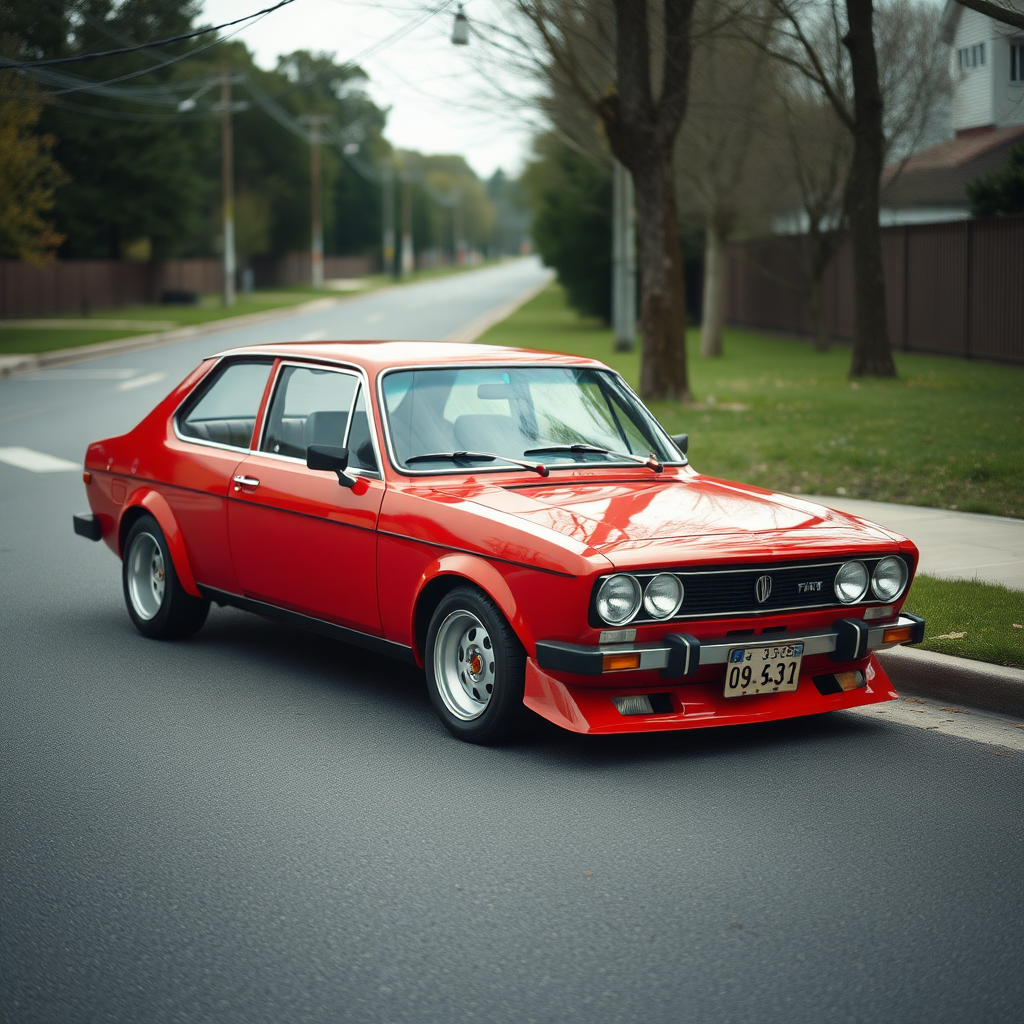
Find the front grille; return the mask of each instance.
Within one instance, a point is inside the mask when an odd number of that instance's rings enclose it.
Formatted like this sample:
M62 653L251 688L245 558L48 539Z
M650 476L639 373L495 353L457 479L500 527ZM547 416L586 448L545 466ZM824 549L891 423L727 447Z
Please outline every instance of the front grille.
M782 564L776 563L725 569L711 567L707 568L667 569L628 573L636 578L643 590L650 579L663 572L674 574L684 585L684 600L678 613L670 619L652 619L643 607L627 625L681 621L686 619L756 615L830 607L846 607L835 596L834 579L837 571L849 558L832 561ZM764 601L758 601L756 581L765 576L771 579L770 593ZM591 601L590 618L592 626L603 626L595 608L596 594L603 577L595 585ZM861 557L870 575L881 558L887 556ZM859 605L881 604L870 591Z

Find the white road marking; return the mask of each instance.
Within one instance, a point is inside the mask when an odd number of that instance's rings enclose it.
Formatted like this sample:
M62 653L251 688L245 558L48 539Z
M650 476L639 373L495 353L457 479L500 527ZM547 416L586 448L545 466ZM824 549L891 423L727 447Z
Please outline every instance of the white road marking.
M75 381L98 380L125 380L136 376L140 370L133 368L80 368L76 368L39 370L17 375L11 379L17 381Z
M902 697L896 701L854 709L847 712L869 718L878 718L901 725L958 737L991 746L1003 751L1024 752L1024 722L1007 716L942 703L934 700L912 697Z
M157 383L165 378L166 374L162 372L155 372L126 380L116 386L118 391L127 391Z
M309 332L301 337L300 341L315 341L324 339L327 335L326 330L317 330Z
M16 467L37 473L67 472L71 471L80 472L83 467L79 464L25 447L16 446L14 447L0 447L0 461Z

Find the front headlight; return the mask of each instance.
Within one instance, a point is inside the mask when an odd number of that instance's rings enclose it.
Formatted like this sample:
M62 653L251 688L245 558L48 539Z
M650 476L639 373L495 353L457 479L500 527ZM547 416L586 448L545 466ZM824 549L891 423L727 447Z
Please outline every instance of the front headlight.
M600 585L596 600L596 609L601 619L610 625L621 625L629 621L639 609L641 598L640 587L636 579L628 575L620 574L606 578Z
M835 594L843 604L853 604L862 600L866 594L869 582L869 575L865 564L858 560L845 562L837 572L834 583Z
M879 561L874 570L871 581L871 588L875 596L883 602L891 602L901 595L906 585L908 578L908 571L905 563L901 558L893 557L887 557Z
M648 614L654 619L667 619L676 613L682 603L684 595L684 589L682 584L676 576L668 573L662 573L650 580L645 589L643 603Z

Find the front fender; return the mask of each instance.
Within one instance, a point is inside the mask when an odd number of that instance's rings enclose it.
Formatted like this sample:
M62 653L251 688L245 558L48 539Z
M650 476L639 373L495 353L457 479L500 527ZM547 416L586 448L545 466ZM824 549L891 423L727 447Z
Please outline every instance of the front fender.
M183 536L167 500L155 489L142 487L133 492L126 502L122 518L133 508L143 508L155 518L163 533L169 550L177 577L184 590L193 597L202 597L196 584L189 560ZM118 552L123 557L123 549ZM119 538L119 549L122 543Z
M417 584L409 635L417 639L416 620L424 593L433 582L442 578L457 577L476 584L495 602L527 650L533 650L534 639L519 604L502 574L486 558L462 552L448 552L438 557L424 569ZM421 664L423 653L415 642L416 661Z

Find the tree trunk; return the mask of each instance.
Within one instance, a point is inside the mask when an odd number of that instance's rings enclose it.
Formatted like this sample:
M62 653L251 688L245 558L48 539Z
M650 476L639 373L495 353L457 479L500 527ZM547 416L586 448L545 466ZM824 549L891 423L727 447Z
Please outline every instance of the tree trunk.
M632 170L634 180L638 219L638 246L641 288L640 321L642 339L640 394L645 399L665 399L690 400L685 343L685 286L677 225L670 146L667 152L656 154L648 151L647 158L635 161Z
M830 348L830 339L824 306L823 282L820 275L812 277L808 284L807 302L811 318L816 352L828 352Z
M701 356L708 358L721 357L723 350L723 334L726 296L726 244L728 232L720 217L712 215L707 219L704 270L701 339Z
M884 139L882 120L883 108L872 29L872 0L846 0L848 32L843 41L849 52L854 89L854 149L845 197L853 260L855 341L850 376L896 376L890 348L879 218L880 179L883 167Z

